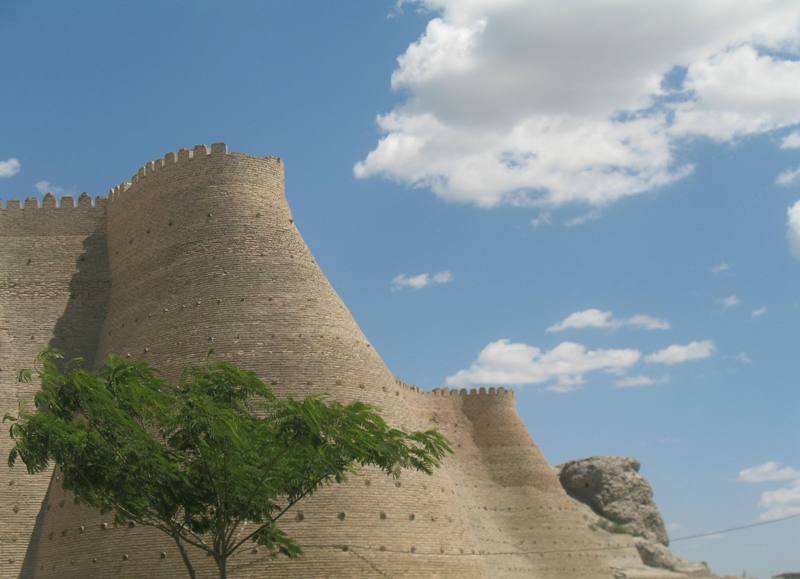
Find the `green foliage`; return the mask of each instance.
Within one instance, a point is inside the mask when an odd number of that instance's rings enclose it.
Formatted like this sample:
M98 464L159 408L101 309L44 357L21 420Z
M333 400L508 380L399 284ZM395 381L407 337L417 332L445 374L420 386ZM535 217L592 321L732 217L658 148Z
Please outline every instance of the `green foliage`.
M11 467L20 459L30 473L40 472L53 463L62 471L64 487L73 493L76 501L113 514L116 525L131 522L157 527L175 540L191 577L196 577L185 546L192 546L213 556L224 578L228 559L247 543L255 542L274 556L298 557L301 547L279 529L279 520L293 505L325 485L341 482L364 466L374 466L393 478L406 468L431 474L451 450L446 439L436 431L407 433L389 426L373 407L357 401L346 405L317 396L300 400L279 398L254 374L227 363L212 361L187 368L175 386L159 378L156 370L142 362L133 362L111 355L97 373L87 370L80 359L65 362L58 351L47 349L38 357L36 370L19 372L21 381L39 377L43 386L35 398L35 412L21 408L19 417L9 417L14 445L8 460Z

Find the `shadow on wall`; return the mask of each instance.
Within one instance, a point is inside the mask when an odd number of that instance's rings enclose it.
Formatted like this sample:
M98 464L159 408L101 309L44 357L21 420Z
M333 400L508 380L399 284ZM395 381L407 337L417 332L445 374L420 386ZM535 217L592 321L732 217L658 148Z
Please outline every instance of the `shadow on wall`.
M110 274L105 233L96 232L87 237L83 243L83 251L76 261L77 270L71 279L68 287L69 295L67 306L55 325L52 338L48 345L63 351L66 359L79 357L85 359L90 365L95 363L95 358L110 296ZM49 503L50 488L45 497L36 522L21 570L20 579L32 578L35 573L36 556L43 537L42 523L44 518L44 506Z
M69 283L69 299L66 309L55 325L53 337L49 345L63 351L66 358L82 357L90 364L94 364L101 331L110 297L111 280L105 233L96 232L86 238L83 243L83 252L77 259L77 270Z

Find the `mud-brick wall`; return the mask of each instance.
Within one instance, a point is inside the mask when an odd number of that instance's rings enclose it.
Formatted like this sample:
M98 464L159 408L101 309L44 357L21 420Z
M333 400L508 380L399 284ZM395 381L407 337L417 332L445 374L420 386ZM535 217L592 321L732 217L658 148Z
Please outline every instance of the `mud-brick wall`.
M595 532L588 526L591 522L561 488L555 473L519 418L513 391L493 387L468 390L438 389L420 398L417 414L431 416L431 422L451 440L456 452L448 466L455 485L456 501L464 508L469 527L479 538L479 549L491 570L490 577L560 579L594 579L614 577L614 568L640 564L640 559L629 537Z
M42 346L52 345L66 351L68 355L93 359L109 293L109 276L105 238L105 199L98 199L95 206L87 195L82 195L76 203L71 197L62 198L60 205L48 194L41 207L38 200L32 198L23 203L10 201L0 209L0 414L16 413L20 402L30 403L39 384L19 384L16 379L18 369L31 367ZM33 531L51 476L50 472L30 477L21 463L13 469L8 468L6 458L11 446L6 422L0 435L0 577L9 578L19 576L30 544L36 543Z
M282 160L227 153L224 144L179 151L146 165L131 181L113 191L108 206L108 250L114 284L98 356L111 352L150 362L174 379L186 363L202 361L212 347L217 357L256 371L264 379L275 383L277 394L298 396L326 392L345 402L360 398L381 407L389 420L408 429L423 423L409 408L406 396L317 265L293 221L284 193L284 169ZM444 556L440 548L453 553L478 551L475 536L465 524L463 510L456 501L454 483L445 470L433 477L410 475L396 481L372 472L320 493L290 513L284 527L306 547L306 556L298 562L270 561L263 552L247 551L231 563L233 577L352 578L376 577L375 564L391 577L492 578L484 562L476 558ZM107 516L77 508L54 483L42 523L42 538L36 557L36 577L184 577L182 563L171 542L159 532L142 528L113 529ZM195 556L201 570L208 568L212 560Z
M427 393L396 381L319 268L294 223L283 190L283 163L278 159L229 154L223 144L180 151L145 165L129 183L113 189L107 210L108 256L113 284L96 359L110 352L146 360L174 379L186 363L203 360L211 347L217 356L258 372L281 395L301 396L325 392L342 401L361 400L377 405L391 423L406 428L439 428L451 439L455 453L433 477L411 474L395 481L372 471L319 493L289 513L284 529L304 546L306 554L300 561L270 560L257 550L248 550L231 563L230 577L280 577L290 579L359 579L372 577L459 579L597 579L613 577L612 568L639 559L629 539L593 533L579 508L568 497L518 417L512 393L499 390ZM50 488L32 549L33 576L45 578L116 577L153 579L185 576L180 559L171 543L156 531L140 528L114 528L109 517L74 505L55 479ZM209 574L210 559L194 557L202 575Z

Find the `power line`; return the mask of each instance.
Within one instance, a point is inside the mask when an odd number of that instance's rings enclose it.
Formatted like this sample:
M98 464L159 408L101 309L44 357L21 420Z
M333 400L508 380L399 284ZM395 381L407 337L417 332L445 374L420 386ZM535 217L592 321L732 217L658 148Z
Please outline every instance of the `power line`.
M785 521L791 519L800 518L800 513L796 513L794 514L774 519L738 526L728 528L717 531L706 532L702 533L675 538L670 540L671 543L681 541L694 539L724 534L736 531L744 530L756 527L764 526Z
M359 558L364 558L353 550L358 549L363 551L384 552L396 554L413 554L423 556L458 557L505 556L536 555L546 555L564 553L573 553L624 550L634 548L632 544L622 545L575 548L565 548L501 551L494 552L477 550L479 551L458 553L450 552L422 552L415 550L394 549L384 546L378 547L366 545L324 544L310 544L302 547L313 549L333 549L351 552ZM800 518L800 512L784 517L707 532L684 536L672 539L671 543L724 534L773 524L793 519Z

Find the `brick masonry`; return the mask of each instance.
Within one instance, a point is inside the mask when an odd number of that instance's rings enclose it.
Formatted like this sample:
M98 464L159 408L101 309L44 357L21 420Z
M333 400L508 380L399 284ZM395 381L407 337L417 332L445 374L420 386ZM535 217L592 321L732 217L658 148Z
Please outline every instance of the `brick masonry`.
M224 143L169 154L144 166L130 181L113 188L107 198L53 199L9 202L0 215L0 411L15 411L19 401L30 401L36 387L16 384L16 370L29 366L41 346L50 343L96 362L111 352L152 363L171 379L188 363L202 360L212 347L216 356L256 371L282 395L302 396L325 392L342 401L362 400L378 406L391 424L410 429L437 427L449 437L456 452L434 476L406 474L397 482L371 470L319 493L290 512L284 528L306 548L300 561L272 560L254 548L231 561L231 577L342 578L378 577L595 579L613 576L613 569L641 562L629 536L591 532L585 514L564 493L554 473L518 418L513 391L494 389L427 392L397 380L386 367L316 263L293 221L284 193L284 162L228 152ZM58 474L27 475L23 467L0 466L0 508L5 509L0 537L0 577L74 578L93 577L186 577L177 551L164 535L147 528L114 528L109 516L76 506L60 486ZM202 576L213 576L211 560L194 555ZM5 457L11 442L0 437L0 451Z

